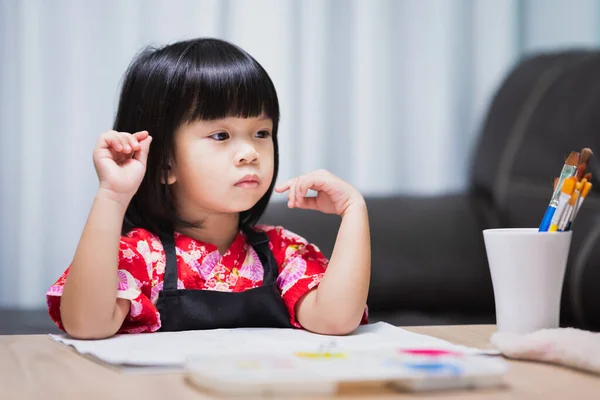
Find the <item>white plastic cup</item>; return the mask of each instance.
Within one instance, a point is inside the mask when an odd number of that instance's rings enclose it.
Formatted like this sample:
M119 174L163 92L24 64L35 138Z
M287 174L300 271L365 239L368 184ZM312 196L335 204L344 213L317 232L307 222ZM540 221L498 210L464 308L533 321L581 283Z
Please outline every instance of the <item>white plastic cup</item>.
M483 231L485 246L492 280L495 303L497 332L528 333L541 329L559 327L561 294L572 235L572 231L562 232L539 232L537 228L508 228L504 229L488 229Z

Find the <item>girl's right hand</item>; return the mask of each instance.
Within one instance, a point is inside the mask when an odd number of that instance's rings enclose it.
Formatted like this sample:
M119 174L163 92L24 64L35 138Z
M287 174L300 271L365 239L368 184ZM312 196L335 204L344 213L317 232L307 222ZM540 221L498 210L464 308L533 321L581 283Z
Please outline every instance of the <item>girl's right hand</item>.
M149 149L152 138L147 131L142 131L132 134L123 132L110 131L101 135L95 147L93 154L94 165L99 179L100 189L106 191L117 200L128 204L140 185L144 176Z

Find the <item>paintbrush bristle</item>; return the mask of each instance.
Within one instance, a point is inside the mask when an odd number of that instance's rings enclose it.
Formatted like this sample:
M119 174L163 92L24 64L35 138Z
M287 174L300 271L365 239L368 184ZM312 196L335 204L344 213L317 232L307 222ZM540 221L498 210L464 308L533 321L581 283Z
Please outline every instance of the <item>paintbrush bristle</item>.
M580 156L579 152L572 151L565 162L566 165L577 166L578 166L579 162L579 156Z
M593 154L592 150L589 148L584 148L583 150L582 148L581 154L579 159L579 163L582 164L586 164Z
M587 164L585 163L580 163L577 168L575 176L576 176L578 180L581 180L583 177L587 168Z

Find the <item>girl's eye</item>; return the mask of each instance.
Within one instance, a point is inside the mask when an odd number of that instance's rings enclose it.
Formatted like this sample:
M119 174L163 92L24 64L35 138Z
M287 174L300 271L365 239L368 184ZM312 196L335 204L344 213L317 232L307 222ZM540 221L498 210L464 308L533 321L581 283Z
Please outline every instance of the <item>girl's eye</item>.
M270 132L269 132L265 130L257 132L257 137L262 138L268 138L270 136Z
M219 132L209 136L212 138L218 141L223 141L228 139L229 138L229 134L226 132Z

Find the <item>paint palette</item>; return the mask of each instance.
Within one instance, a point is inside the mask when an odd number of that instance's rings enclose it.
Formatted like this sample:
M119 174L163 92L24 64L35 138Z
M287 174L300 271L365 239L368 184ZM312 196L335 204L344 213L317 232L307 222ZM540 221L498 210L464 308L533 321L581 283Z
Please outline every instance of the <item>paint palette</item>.
M502 358L479 355L467 355L457 352L440 349L399 349L395 350L367 351L346 353L326 352L283 354L242 354L222 356L198 357L187 361L186 366L190 382L204 389L228 395L303 394L334 394L340 384L356 382L377 383L388 384L399 390L410 391L419 391L500 386L508 365Z

